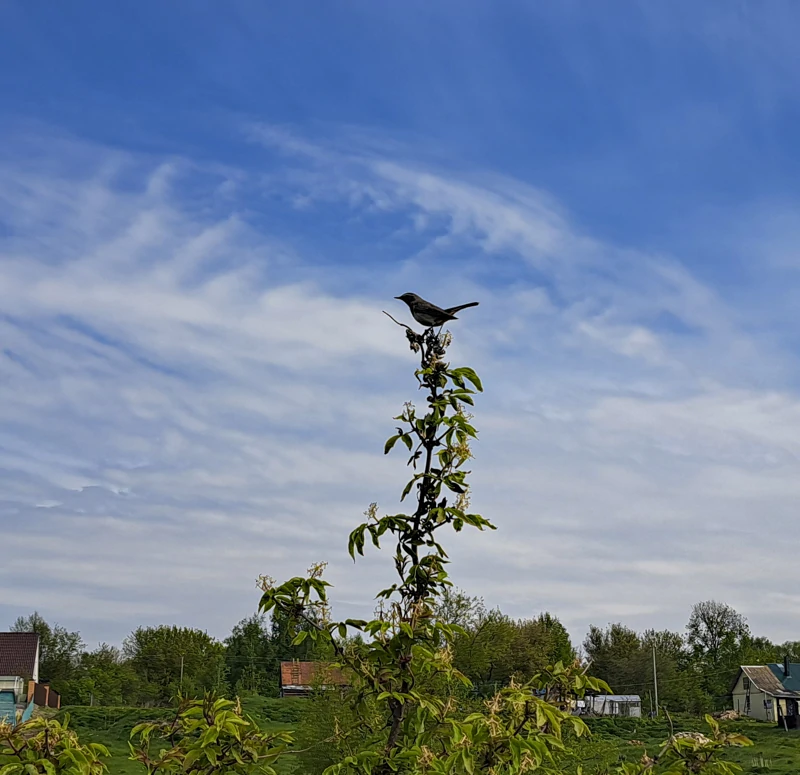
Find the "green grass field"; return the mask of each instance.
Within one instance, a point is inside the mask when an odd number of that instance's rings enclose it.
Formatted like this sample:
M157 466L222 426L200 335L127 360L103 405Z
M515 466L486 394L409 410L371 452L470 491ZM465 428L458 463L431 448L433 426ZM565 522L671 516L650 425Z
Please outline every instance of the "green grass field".
M144 769L140 764L129 759L128 737L132 728L143 721L173 717L173 710L153 708L81 707L69 707L61 711L70 713L70 725L79 734L82 741L102 743L110 750L111 758L107 762L109 775L142 775ZM243 709L260 723L263 729L273 731L292 731L297 725L303 713L302 701L257 697L250 697L242 701ZM279 772L292 775L296 767L293 757L285 757L285 761L280 761Z
M661 743L671 734L667 720L633 719L590 719L588 723L592 731L592 738L585 742L581 741L574 748L570 758L573 765L582 764L585 775L603 774L618 763L624 761L634 762L640 759L645 750L651 755L657 752ZM722 727L725 731L742 733L753 741L753 746L742 748L730 748L726 758L740 765L745 773L770 773L774 775L800 775L800 733L794 731L788 732L778 729L775 725L752 721L723 722ZM689 717L673 718L674 731L708 731L705 723L700 719Z
M605 775L622 761L638 761L645 749L652 755L658 750L659 744L671 734L666 720L634 719L590 719L591 740L570 741L570 752L564 762L567 772L574 772L580 764L586 775ZM110 775L141 775L142 767L128 759L128 735L133 726L145 720L171 716L171 711L160 709L84 707L66 708L71 716L71 724L84 741L104 743L112 753L108 765ZM770 724L749 721L723 722L724 730L742 732L755 743L752 747L730 750L729 759L739 764L745 773L766 773L770 775L800 775L800 732L785 732ZM244 709L266 729L278 731L290 731L296 728L306 707L304 701L253 697L243 700ZM706 731L701 719L677 716L673 721L675 731ZM281 775L299 775L297 760L288 755L281 762L279 768Z

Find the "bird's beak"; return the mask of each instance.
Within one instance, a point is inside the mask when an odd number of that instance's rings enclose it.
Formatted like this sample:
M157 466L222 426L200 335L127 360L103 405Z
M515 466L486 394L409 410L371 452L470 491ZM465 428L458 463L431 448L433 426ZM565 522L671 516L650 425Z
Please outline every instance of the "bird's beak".
M402 298L399 296L395 297L394 298L399 300L400 299Z

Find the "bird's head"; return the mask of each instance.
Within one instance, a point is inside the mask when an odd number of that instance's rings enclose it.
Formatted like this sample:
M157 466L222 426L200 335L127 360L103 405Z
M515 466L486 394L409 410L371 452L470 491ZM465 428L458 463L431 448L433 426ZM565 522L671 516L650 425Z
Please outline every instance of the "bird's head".
M408 292L394 298L404 301L409 306L413 303L421 301L421 298L416 294Z

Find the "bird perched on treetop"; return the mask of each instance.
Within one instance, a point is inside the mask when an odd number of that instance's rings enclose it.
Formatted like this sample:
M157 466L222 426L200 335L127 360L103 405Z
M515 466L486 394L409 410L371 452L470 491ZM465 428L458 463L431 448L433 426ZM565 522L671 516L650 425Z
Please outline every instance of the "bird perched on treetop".
M469 307L478 306L478 301L448 308L441 308L425 300L413 293L405 293L395 298L404 301L408 306L414 319L419 323L427 328L440 326L449 321L456 320L455 313Z

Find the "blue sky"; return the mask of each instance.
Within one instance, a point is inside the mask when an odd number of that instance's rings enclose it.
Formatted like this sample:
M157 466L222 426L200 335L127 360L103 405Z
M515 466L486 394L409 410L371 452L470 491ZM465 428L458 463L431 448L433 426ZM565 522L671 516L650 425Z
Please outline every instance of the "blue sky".
M0 6L0 513L6 549L0 575L0 622L34 610L81 631L88 642L119 641L136 625L166 622L202 627L221 637L257 604L256 575L292 576L316 560L327 560L338 614L367 613L385 572L375 556L354 567L345 560L346 533L373 499L392 511L405 474L401 460L379 454L397 408L414 393L411 357L382 308L402 312L392 297L410 289L445 305L480 299L454 326L453 360L475 366L487 388L477 407L473 504L501 528L489 537L458 536L452 570L455 583L517 617L556 612L580 642L590 623L682 628L693 602L714 597L735 605L761 634L795 639L800 599L789 582L800 549L795 516L800 487L800 372L798 368L798 51L793 39L800 13L793 3L685 2L434 3L82 2L42 5L10 0Z

